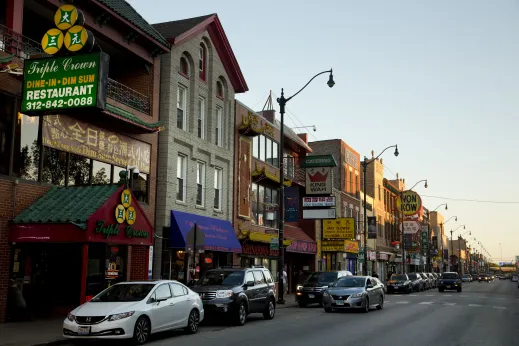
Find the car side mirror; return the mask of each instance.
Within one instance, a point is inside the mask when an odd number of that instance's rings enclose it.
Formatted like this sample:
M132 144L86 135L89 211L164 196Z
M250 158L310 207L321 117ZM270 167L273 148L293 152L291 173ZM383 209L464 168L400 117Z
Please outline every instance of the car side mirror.
M153 301L157 302L161 302L166 300L170 297L158 297Z
M371 284L369 284L365 287L368 288L372 288L375 287Z
M247 287L251 287L255 285L254 281L247 281L246 284Z

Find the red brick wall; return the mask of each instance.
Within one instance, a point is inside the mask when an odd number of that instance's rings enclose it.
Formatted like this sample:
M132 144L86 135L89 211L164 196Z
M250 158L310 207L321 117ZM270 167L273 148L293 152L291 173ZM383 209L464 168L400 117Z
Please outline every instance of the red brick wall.
M129 280L147 280L148 278L147 272L148 268L148 246L131 246L128 250L129 266L128 264Z
M0 268L0 322L4 322L6 310L7 290L10 268L10 253L11 247L8 242L8 238L9 232L8 227L8 223L16 215L26 208L44 194L51 187L33 183L21 182L15 186L15 180L0 177ZM16 204L16 212L14 209Z

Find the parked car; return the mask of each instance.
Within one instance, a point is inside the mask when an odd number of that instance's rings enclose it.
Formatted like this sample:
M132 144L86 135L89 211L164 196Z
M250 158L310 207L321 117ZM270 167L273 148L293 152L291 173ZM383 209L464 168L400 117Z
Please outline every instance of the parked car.
M132 339L137 344L141 345L147 342L150 335L155 333L173 329L184 328L188 333L195 334L198 330L199 324L204 318L204 308L201 300L197 294L187 287L176 281L166 281L162 280L151 282L124 282L113 285L100 293L87 302L71 311L63 323L63 337L71 339Z
M487 274L482 273L478 275L478 282L487 282L487 283L491 281L491 279L489 275Z
M472 274L471 273L472 279L472 281L477 281L478 279L478 274L474 274L476 273Z
M323 307L326 312L331 312L340 309L362 309L363 312L369 312L370 306L375 305L379 311L383 308L385 295L383 288L375 278L364 276L346 276L338 279L323 291Z
M431 282L430 278L427 273L421 272L423 273L419 273L422 278L423 282L424 282L424 286L426 290L431 289L433 287L432 280Z
M304 284L297 287L296 298L297 303L301 307L305 307L309 304L316 303L322 305L322 294L324 289L334 282L339 278L347 276L352 276L352 273L348 271L319 271L311 274L304 283Z
M400 292L409 294L413 291L412 284L412 282L406 274L393 274L388 282L387 291L388 294L393 293Z
M411 273L407 275L412 282L412 287L413 291L415 291L420 292L425 290L425 285L421 277L421 276L416 273Z
M444 272L440 278L438 288L439 292L443 292L446 290L455 290L458 292L462 292L462 281L458 273L454 272Z
M518 282L519 281L519 277L517 275L513 275L512 278L512 282Z
M437 288L437 281L436 276L432 273L426 273L426 275L428 275L431 286L431 288Z
M377 284L381 285L384 291L384 293L387 293L387 289L385 284L378 278L374 277L371 278L374 279L377 283Z
M471 280L471 276L468 274L464 274L462 277L462 281L465 282L470 282Z
M270 271L264 267L253 267L251 268L221 268L208 270L206 275L199 280L196 286L191 287L201 298L208 318L222 316L231 318L235 324L241 326L245 324L249 314L254 313L262 313L265 319L273 319L275 315L276 304L275 295L275 285Z

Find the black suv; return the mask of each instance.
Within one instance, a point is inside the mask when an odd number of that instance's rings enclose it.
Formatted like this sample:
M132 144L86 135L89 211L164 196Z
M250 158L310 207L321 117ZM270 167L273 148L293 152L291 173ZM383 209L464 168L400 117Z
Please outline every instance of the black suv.
M458 273L454 272L444 272L441 276L438 282L438 288L439 292L444 292L444 290L455 290L458 292L462 292L462 281Z
M328 272L320 271L311 274L304 283L304 284L297 287L296 299L300 307L306 307L308 304L315 303L322 305L322 295L324 288L326 288L333 282L337 279L341 277L351 275L351 273L347 271L332 271Z
M389 294L397 292L401 292L406 293L408 294L413 292L412 282L408 277L406 274L393 274L388 282L387 289L387 293Z
M274 281L269 270L264 267L255 267L251 268L226 268L212 269L207 272L205 276L200 279L195 286L190 287L193 291L199 294L202 300L205 312L205 316L209 318L214 315L221 314L231 317L236 325L244 325L247 319L247 315L254 313L262 313L265 319L273 319L275 315L276 302L275 299L275 288Z

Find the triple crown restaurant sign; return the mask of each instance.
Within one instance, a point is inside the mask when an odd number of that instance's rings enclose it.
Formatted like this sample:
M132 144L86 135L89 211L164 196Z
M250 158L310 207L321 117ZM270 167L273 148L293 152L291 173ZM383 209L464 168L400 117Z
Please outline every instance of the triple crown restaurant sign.
M70 109L93 107L104 109L106 100L106 88L108 75L109 57L106 53L98 52L97 53L51 58L34 59L26 60L24 66L24 83L21 109L23 113L37 113Z
M403 191L399 196L397 200L397 208L406 216L410 216L418 214L421 210L422 206L422 201L419 195L415 192L411 190Z

